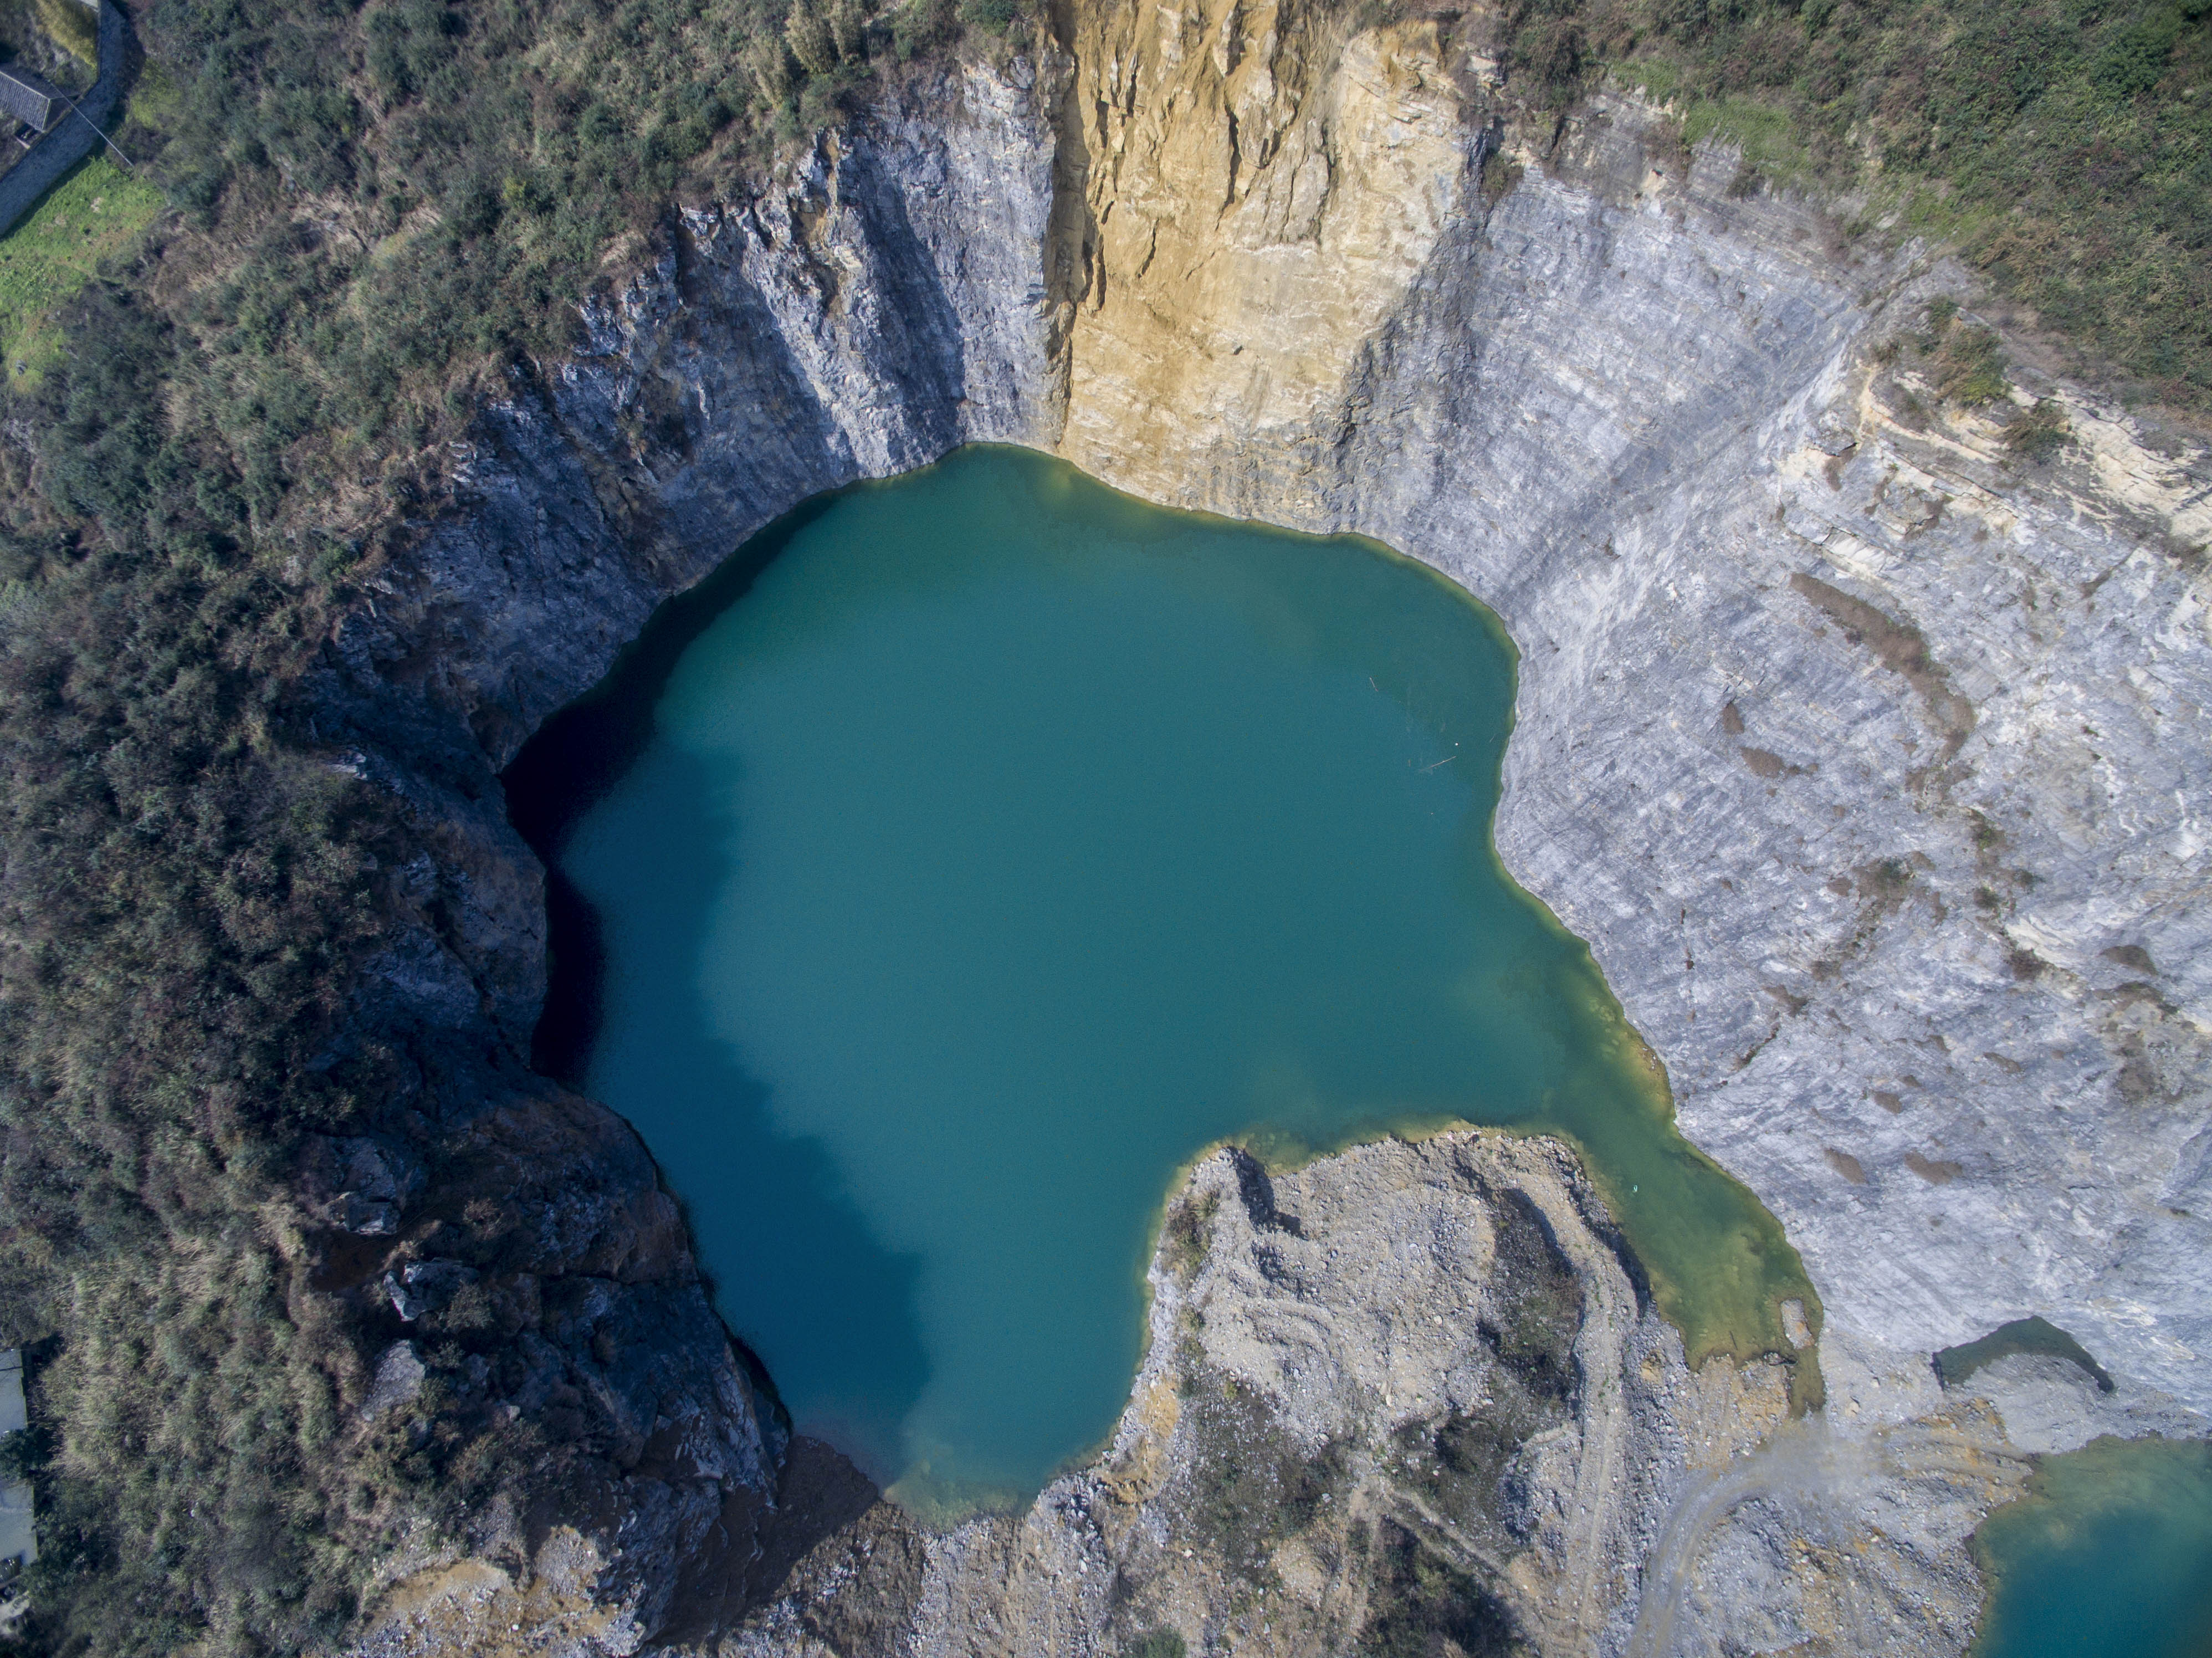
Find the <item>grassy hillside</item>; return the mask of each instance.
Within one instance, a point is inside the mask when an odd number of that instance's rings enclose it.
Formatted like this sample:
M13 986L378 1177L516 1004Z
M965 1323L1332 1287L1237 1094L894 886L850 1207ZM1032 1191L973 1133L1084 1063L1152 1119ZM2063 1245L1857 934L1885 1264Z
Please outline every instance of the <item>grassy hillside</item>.
M166 203L161 191L143 178L123 171L104 155L94 155L51 191L30 216L0 242L0 368L21 392L33 390L62 343L56 313L94 277L101 264L127 252Z
M2119 383L2129 396L2212 415L2212 0L1519 0L1504 19L1507 46L1519 74L1563 100L1607 74L1672 102L1692 143L1717 133L1743 145L1747 168L1740 188L1792 182L1864 194L1859 231L1920 234L1954 247L2071 352L2077 372Z

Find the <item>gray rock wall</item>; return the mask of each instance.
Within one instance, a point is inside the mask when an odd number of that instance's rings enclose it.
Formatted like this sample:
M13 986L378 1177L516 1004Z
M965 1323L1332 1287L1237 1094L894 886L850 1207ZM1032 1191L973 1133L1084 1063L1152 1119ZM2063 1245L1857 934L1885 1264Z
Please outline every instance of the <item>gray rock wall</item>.
M522 1422L578 1458L551 1514L476 1515L470 1550L401 1556L364 1651L464 1651L524 1619L578 1653L627 1653L699 1602L738 1601L761 1562L787 1435L713 1313L678 1209L636 1135L614 1114L526 1071L546 971L544 871L507 821L496 773L544 719L599 679L660 600L700 580L773 518L822 491L919 465L968 440L1051 441L1056 414L1039 270L1050 195L1051 130L1024 77L976 74L911 88L859 143L817 146L751 199L684 216L651 263L611 300L586 306L586 349L484 412L453 468L452 501L335 635L313 686L316 726L342 768L399 798L422 850L395 882L407 924L370 968L349 1040L409 1056L409 1081L386 1110L421 1178L364 1183L349 1176L352 1143L312 1156L301 1187L339 1233L333 1289L375 1300L429 1334L465 1291L507 1333L507 1359L462 1381L459 1409ZM386 1368L420 1386L419 1342Z
M1138 1651L1146 1636L1172 1631L1190 1650L1278 1657L1352 1651L1660 1655L1680 1651L1955 1654L1967 1643L1981 1592L1963 1540L1983 1510L2019 1491L2027 1469L1987 1418L1912 1424L1871 1436L1789 1420L1780 1365L1686 1367L1680 1338L1633 1290L1606 1216L1563 1145L1456 1132L1423 1143L1365 1145L1273 1180L1239 1153L1202 1159L1175 1199L1153 1272L1151 1348L1116 1432L1086 1468L1054 1483L1027 1511L921 1535L887 1507L815 1550L771 1600L711 1651L732 1658L1004 1651L1059 1658Z
M2191 1265L2211 1259L2207 822L2212 463L2202 446L2027 374L2066 404L2077 440L2047 465L2012 460L1998 414L1949 409L1884 349L1923 325L1927 299L1972 288L1916 248L1855 250L1810 203L1732 196L1733 154L1686 159L1632 100L1600 98L1559 140L1507 132L1520 182L1486 209L1478 167L1494 136L1471 64L1411 27L1346 45L1333 76L1229 7L1158 13L1129 0L1110 71L1143 89L1103 143L1114 171L1093 216L1121 231L1098 236L1093 284L1078 297L1067 450L1104 479L1172 504L1374 536L1447 572L1498 610L1521 649L1522 683L1497 839L1509 867L1591 946L1632 1018L1668 1065L1683 1127L1784 1219L1841 1335L1915 1356L2034 1312L2072 1331L2132 1384L2212 1409L2212 1287ZM1288 294L1364 280L1377 301L1358 335L1330 340L1318 300L1283 322L1237 296L1153 275L1154 248L1208 242ZM1273 88L1274 161L1208 160L1202 130L1253 104ZM1321 119L1334 168L1307 232L1282 229L1273 205L1304 188L1294 137Z
M1827 259L1809 214L1743 212L1723 197L1733 163L1717 157L1676 201L1607 204L1586 180L1532 174L1413 302L1346 462L1345 519L1446 568L1498 608L1522 649L1522 680L1498 837L1507 864L1593 947L1632 1017L1668 1063L1685 1132L1754 1187L1797 1242L1833 1321L1893 1348L1922 1352L2040 1312L2139 1382L2212 1407L2212 1290L2190 1266L2212 1258L2207 1214L2206 866L2200 852L2212 662L2201 564L2168 551L2169 525L2108 484L2081 449L2046 471L2009 466L1989 422L1940 412L1923 430L1901 422L1868 349L1912 326L1933 284Z

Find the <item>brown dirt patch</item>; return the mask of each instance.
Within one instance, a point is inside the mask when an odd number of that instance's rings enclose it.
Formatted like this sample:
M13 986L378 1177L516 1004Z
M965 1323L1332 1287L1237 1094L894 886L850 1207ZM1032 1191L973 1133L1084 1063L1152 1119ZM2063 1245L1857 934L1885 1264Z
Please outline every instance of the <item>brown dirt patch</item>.
M1933 659L1917 626L1893 618L1877 608L1805 573L1792 574L1790 586L1843 629L1848 640L1869 647L1884 666L1903 676L1921 698L1933 723L1944 733L1946 756L1955 754L1974 727L1976 714L1971 702L1951 688L1946 671Z
M1963 1165L1954 1161L1930 1159L1916 1151L1907 1151L1905 1159L1905 1163L1914 1173L1932 1184L1940 1185L1948 1184L1963 1173Z

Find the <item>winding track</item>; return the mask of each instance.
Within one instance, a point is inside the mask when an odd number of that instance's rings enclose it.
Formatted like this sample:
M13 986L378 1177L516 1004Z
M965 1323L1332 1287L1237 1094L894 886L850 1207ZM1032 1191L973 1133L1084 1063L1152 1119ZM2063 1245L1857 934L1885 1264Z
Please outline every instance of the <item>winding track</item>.
M1881 1430L1862 1439L1840 1437L1820 1418L1788 1423L1757 1450L1686 1492L1670 1509L1662 1535L1645 1566L1638 1614L1626 1650L1628 1658L1665 1658L1674 1651L1675 1627L1697 1558L1715 1528L1741 1504L1763 1498L1828 1501L1893 1488L1897 1479L1938 1476L1988 1479L1993 1473L2025 1473L2026 1464L2017 1455L1958 1429L1937 1430L1915 1424Z

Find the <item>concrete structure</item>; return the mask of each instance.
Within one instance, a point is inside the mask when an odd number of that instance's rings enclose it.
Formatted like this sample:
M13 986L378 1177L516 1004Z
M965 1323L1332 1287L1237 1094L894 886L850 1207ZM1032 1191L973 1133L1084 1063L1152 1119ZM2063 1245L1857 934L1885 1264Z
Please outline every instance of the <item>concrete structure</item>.
M73 105L58 102L52 107L53 124L0 181L0 236L9 233L62 177L103 143L102 136L120 110L130 27L126 13L111 0L100 0L97 74L94 82ZM34 78L10 70L16 79Z
M0 109L34 133L44 135L67 110L67 102L63 93L37 75L16 65L0 66Z

